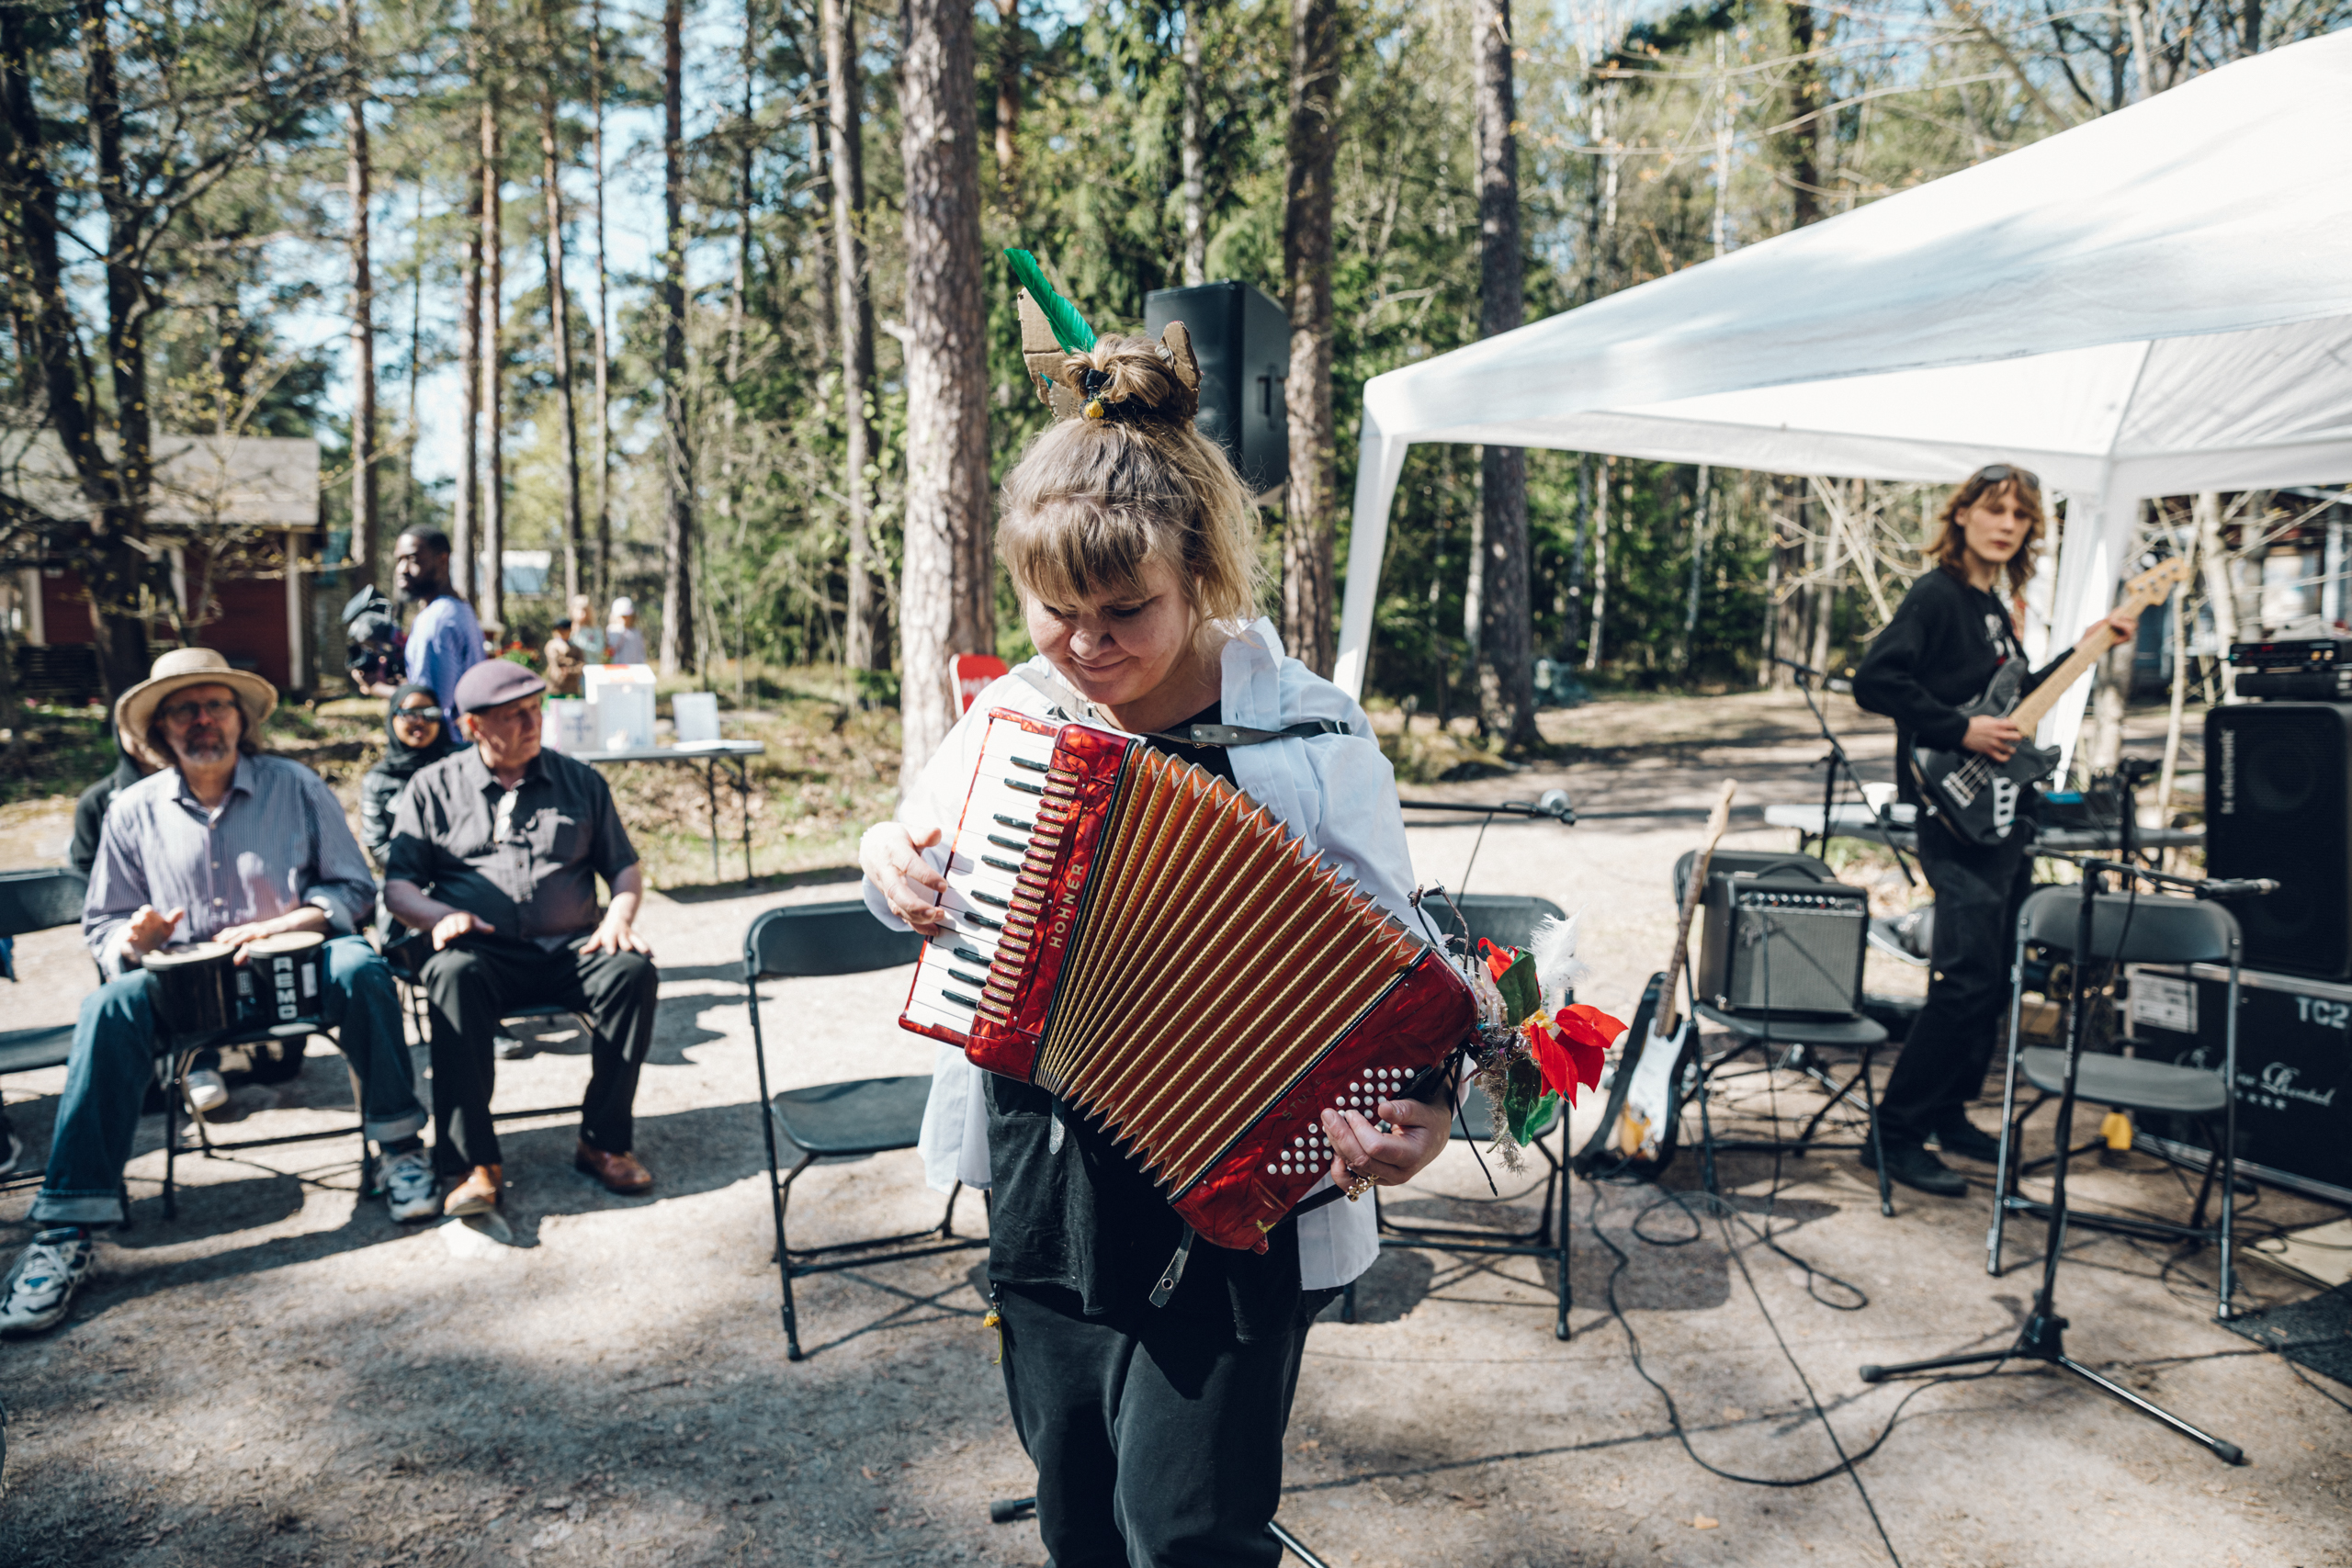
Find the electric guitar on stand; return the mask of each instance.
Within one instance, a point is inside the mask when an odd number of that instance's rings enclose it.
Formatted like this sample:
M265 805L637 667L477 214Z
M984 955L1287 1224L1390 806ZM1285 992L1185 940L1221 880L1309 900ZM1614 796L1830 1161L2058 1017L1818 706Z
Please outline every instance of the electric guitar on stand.
M1712 854L1726 829L1736 782L1726 780L1706 823L1704 841L1694 857L1682 894L1677 931L1668 970L1652 976L1626 1034L1600 1125L1572 1163L1577 1174L1590 1176L1598 1167L1607 1173L1653 1179L1671 1163L1679 1135L1682 1091L1688 1067L1695 1053L1697 1034L1693 1021L1679 1011L1692 919L1704 897Z
M1988 847L2003 843L2016 828L2022 792L2047 779L2058 764L2059 753L2021 740L2005 763L1980 753L1915 746L1913 760L1923 795L1934 814L1963 841ZM1963 716L2007 717L2030 738L2050 707L2105 654L2078 647L2064 663L2022 701L2018 692L2029 671L2023 659L2011 659L1997 668L1980 698L1960 709ZM2190 574L2189 561L2177 556L2136 576L2123 586L2113 612L2134 614L2164 599Z

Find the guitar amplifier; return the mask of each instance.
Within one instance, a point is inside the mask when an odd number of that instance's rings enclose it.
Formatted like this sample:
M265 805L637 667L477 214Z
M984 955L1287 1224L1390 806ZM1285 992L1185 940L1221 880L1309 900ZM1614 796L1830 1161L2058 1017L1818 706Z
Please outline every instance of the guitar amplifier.
M1704 931L1695 978L1698 997L1724 1012L1792 1014L1852 1018L1860 1013L1868 924L1867 895L1862 888L1816 876L1802 865L1761 871L1712 870L1703 900Z

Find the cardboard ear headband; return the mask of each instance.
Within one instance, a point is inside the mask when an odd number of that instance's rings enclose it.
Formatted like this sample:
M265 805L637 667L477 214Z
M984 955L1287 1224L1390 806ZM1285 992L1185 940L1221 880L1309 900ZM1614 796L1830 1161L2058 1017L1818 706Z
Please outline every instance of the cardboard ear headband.
M1116 393L1111 374L1088 366L1071 364L1094 351L1099 336L1071 305L1053 289L1032 254L1011 248L1004 253L1023 290L1015 300L1022 329L1022 355L1041 397L1058 419L1087 418L1138 422L1190 420L1197 412L1200 373L1188 329L1180 321L1169 323L1155 347L1186 393L1182 408L1148 406Z

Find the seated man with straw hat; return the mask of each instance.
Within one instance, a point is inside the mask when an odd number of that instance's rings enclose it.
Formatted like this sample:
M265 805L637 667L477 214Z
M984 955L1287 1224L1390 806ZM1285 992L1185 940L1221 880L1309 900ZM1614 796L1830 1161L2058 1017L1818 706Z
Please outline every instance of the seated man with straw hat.
M150 679L125 691L115 707L116 729L127 750L159 771L121 789L106 813L82 921L88 948L111 978L82 1004L43 1184L29 1214L39 1231L0 1286L0 1334L37 1333L64 1319L73 1293L95 1266L93 1230L123 1223L122 1179L164 1028L159 986L141 965L148 954L205 942L241 949L263 938L304 931L322 934L319 1016L333 1029L359 1084L364 1131L386 1154L380 1175L394 1220L425 1219L437 1211L421 1134L426 1118L416 1096L391 976L360 931L375 899L372 878L338 803L315 773L290 760L259 754L258 728L277 701L274 687L209 649L179 649L155 660Z

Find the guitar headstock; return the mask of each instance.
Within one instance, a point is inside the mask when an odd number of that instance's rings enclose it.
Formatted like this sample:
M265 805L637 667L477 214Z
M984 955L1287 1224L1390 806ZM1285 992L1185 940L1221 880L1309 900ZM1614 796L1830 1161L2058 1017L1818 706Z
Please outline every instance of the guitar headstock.
M2120 614L2134 614L2163 600L2189 578L2191 568L2187 556L2177 556L2168 558L2130 579L2120 591L2116 610Z
M1710 851L1727 829L1729 810L1737 787L1736 781L1725 780L1706 824L1706 839Z

